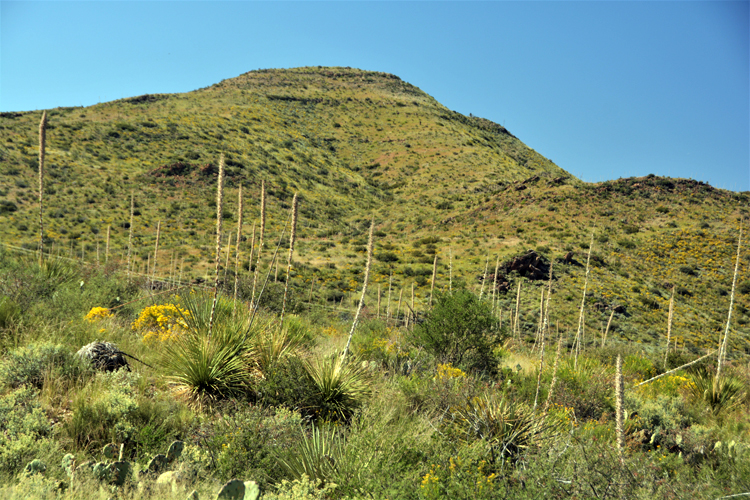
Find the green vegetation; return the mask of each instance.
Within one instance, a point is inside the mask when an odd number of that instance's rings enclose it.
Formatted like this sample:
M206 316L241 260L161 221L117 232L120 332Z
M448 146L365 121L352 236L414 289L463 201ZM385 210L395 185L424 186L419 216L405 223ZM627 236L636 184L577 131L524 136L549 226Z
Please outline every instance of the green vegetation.
M142 96L89 107L48 110L45 159L44 258L38 258L37 113L0 113L0 229L4 245L0 250L0 498L209 498L311 498L718 498L750 491L750 373L747 362L750 315L750 253L742 246L733 288L739 228L750 197L689 180L649 176L585 185L530 149L497 123L452 112L418 89L393 76L340 67L255 71L188 94ZM83 346L104 339L126 354L130 369L102 372L75 354ZM224 152L227 175L222 214L227 233L222 234L217 303L206 283L214 284L217 164ZM375 247L368 289L345 363L340 360L361 294L371 220ZM618 354L624 369L624 454L617 456L614 380ZM238 265L234 262L239 183L244 190L244 220ZM573 354L592 230L593 239L577 362ZM293 260L287 258L291 201L300 194ZM732 303L726 362L716 376L717 350ZM262 253L258 259L260 202L261 181L268 192ZM128 251L131 191L134 195L132 248ZM665 373L707 354L712 354L688 369ZM671 296L674 300L669 347L666 343Z

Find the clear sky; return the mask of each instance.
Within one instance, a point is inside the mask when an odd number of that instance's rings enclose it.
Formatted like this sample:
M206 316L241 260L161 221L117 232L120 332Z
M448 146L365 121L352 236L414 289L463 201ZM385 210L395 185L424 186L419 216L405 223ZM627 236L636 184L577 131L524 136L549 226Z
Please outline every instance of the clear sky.
M424 90L450 109L491 119L504 125L522 141L584 181L597 181L651 173L702 180L715 186L740 191L750 191L750 3L713 1L607 2L285 2L131 1L125 2L0 1L0 111L21 111L92 104L147 93L187 92L254 69L308 66L346 66L392 73Z

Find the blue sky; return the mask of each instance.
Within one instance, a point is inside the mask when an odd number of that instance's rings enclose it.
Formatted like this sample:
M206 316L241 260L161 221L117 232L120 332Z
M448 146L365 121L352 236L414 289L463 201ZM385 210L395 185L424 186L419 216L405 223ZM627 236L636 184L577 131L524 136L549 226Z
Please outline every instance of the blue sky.
M450 109L491 119L504 125L522 141L578 177L591 182L650 173L703 180L715 186L740 191L750 191L750 3L713 1L611 2L212 2L201 1L49 2L1 0L0 5L0 111L20 111L91 104L147 93L187 92L254 69L308 66L346 66L393 73L424 90Z

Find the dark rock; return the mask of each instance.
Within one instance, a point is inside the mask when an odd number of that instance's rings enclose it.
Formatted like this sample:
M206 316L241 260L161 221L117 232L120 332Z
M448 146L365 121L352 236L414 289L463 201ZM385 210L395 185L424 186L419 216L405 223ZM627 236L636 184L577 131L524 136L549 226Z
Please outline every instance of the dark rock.
M117 348L115 344L108 342L95 341L82 347L77 353L77 356L87 359L91 362L96 370L108 372L115 371L123 367L130 371L130 367L122 352Z

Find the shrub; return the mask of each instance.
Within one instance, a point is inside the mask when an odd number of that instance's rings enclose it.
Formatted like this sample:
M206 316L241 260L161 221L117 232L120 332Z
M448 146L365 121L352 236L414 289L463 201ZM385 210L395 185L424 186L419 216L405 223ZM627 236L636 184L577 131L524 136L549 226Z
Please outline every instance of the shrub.
M412 342L422 347L435 358L438 362L476 371L495 373L497 368L492 351L506 336L499 330L497 321L486 302L480 302L477 296L465 290L460 290L452 293L437 293L434 307L428 314L426 321L415 328L411 338Z
M53 370L65 378L73 378L88 372L90 368L71 351L65 347L48 343L39 343L22 347L10 352L0 364L0 385L13 388L28 385L41 389L45 378Z

